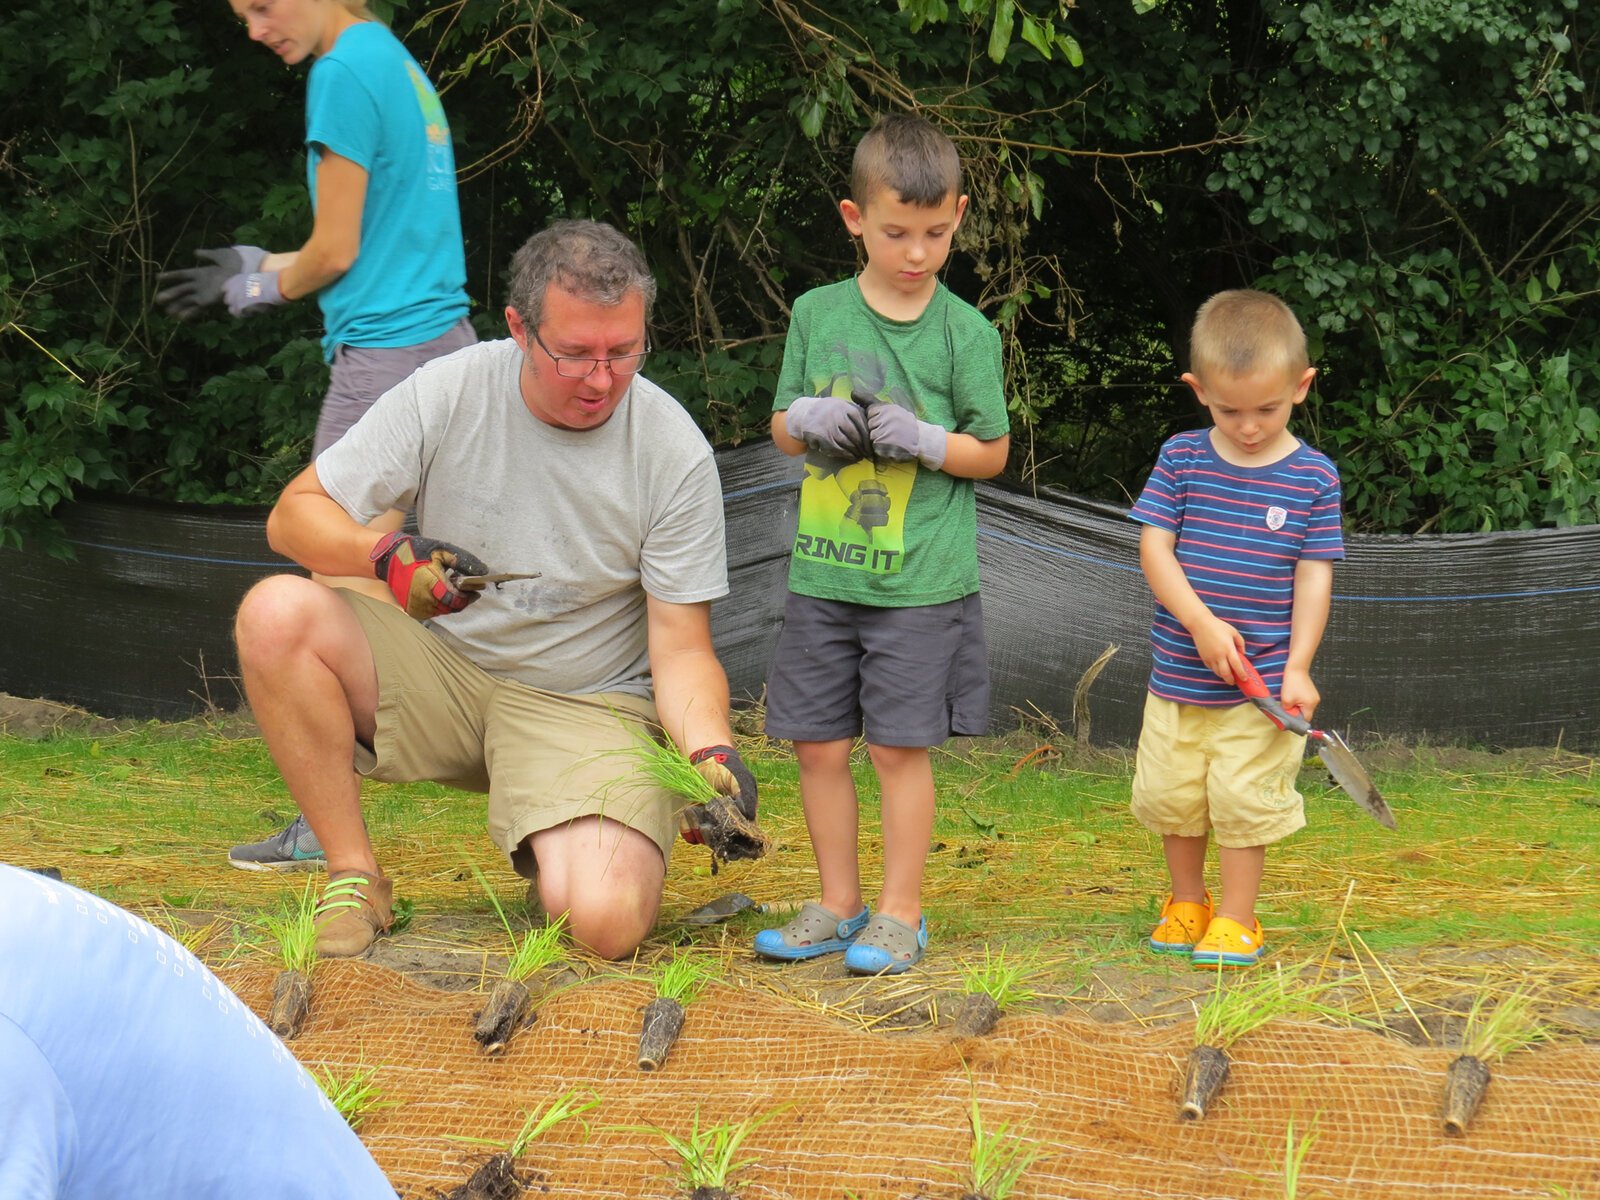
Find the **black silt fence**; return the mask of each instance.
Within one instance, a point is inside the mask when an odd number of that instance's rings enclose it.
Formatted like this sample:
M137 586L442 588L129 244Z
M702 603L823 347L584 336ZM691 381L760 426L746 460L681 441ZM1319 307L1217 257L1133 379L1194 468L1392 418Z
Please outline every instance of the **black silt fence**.
M1323 695L1322 718L1347 733L1505 747L1560 744L1579 751L1600 751L1600 527L1565 530L1415 537L1348 537L1346 560L1336 566L1333 611L1314 674ZM65 564L19 551L0 551L0 567L14 592L0 668L0 690L77 704L106 715L171 718L238 704L230 620L240 598L255 579L292 566L270 553L263 534L265 510L93 500L71 505L62 516L79 561ZM1152 602L1137 562L1138 529L1121 510L1059 494L1032 495L979 485L979 547L997 729L1034 709L1071 728L1074 692L1088 667L1110 646L1119 647L1087 693L1092 736L1100 744L1129 744L1136 738L1149 664L1147 644ZM736 697L758 698L781 617L788 552L795 525L800 465L764 443L718 453L727 511L731 596L713 606L713 632Z

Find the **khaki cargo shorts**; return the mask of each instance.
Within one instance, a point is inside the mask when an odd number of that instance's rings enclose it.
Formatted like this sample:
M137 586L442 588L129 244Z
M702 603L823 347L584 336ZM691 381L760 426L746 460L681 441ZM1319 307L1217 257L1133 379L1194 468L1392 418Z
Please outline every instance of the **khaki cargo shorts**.
M1222 707L1185 705L1147 694L1132 787L1132 812L1143 825L1161 836L1198 836L1213 832L1220 847L1243 848L1277 842L1305 826L1302 798L1294 786L1304 755L1305 737L1280 730L1251 703Z
M338 589L363 627L377 667L379 698L373 748L357 745L354 768L366 778L387 782L429 780L464 790L488 793L487 830L521 876L535 877L535 863L522 843L530 834L595 814L625 824L654 840L666 864L677 835L681 799L645 779L627 751L657 729L655 704L633 693L558 694L488 674L396 607L352 591Z

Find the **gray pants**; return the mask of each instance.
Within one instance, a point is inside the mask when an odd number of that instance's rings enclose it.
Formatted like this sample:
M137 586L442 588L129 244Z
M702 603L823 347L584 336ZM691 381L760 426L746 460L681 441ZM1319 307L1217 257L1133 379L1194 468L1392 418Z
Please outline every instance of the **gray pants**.
M477 337L468 320L464 317L443 334L424 342L409 346L386 348L364 348L341 345L336 349L330 370L330 379L315 432L313 458L342 437L381 395L407 378L420 366L431 360L477 342Z

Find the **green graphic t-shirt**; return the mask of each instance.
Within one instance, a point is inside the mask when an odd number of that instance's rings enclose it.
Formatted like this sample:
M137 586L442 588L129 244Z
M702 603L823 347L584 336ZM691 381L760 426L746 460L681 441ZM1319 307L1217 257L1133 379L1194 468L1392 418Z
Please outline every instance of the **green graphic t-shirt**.
M883 607L907 607L945 603L979 590L974 483L913 463L844 462L813 451L806 454L797 534L788 583L796 594ZM869 308L854 278L806 292L794 306L774 408L783 412L799 395L833 396L868 404L891 403L909 409L920 419L987 441L1008 434L999 336L983 315L939 285L923 315L910 322L890 320Z

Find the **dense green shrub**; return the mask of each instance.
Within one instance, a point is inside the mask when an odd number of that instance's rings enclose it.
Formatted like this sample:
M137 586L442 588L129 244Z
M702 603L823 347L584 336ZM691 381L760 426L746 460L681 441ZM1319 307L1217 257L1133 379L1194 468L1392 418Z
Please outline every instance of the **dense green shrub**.
M1002 327L1016 430L1015 475L1117 500L1137 489L1163 435L1200 420L1178 376L1193 308L1214 289L1258 282L1283 292L1310 325L1323 375L1301 427L1341 462L1356 526L1392 530L1522 527L1600 521L1595 386L1599 340L1594 20L1572 0L1387 0L1355 6L1097 0L1070 9L1002 0L847 0L824 9L792 0L670 0L621 17L613 4L462 0L445 7L395 2L385 12L440 85L456 138L470 282L481 332L498 331L504 267L518 242L555 215L612 220L641 240L661 282L651 375L675 391L718 442L763 435L791 299L856 265L835 211L856 137L878 112L916 106L958 137L974 202L948 277ZM68 21L41 0L20 0L0 16L0 74L9 120L0 147L0 367L7 430L0 448L0 545L39 535L43 513L81 487L201 500L267 500L305 458L323 384L314 305L300 304L242 324L218 318L179 326L149 309L154 274L199 247L238 240L290 249L309 227L300 148L304 78L243 38L223 1L97 0Z

